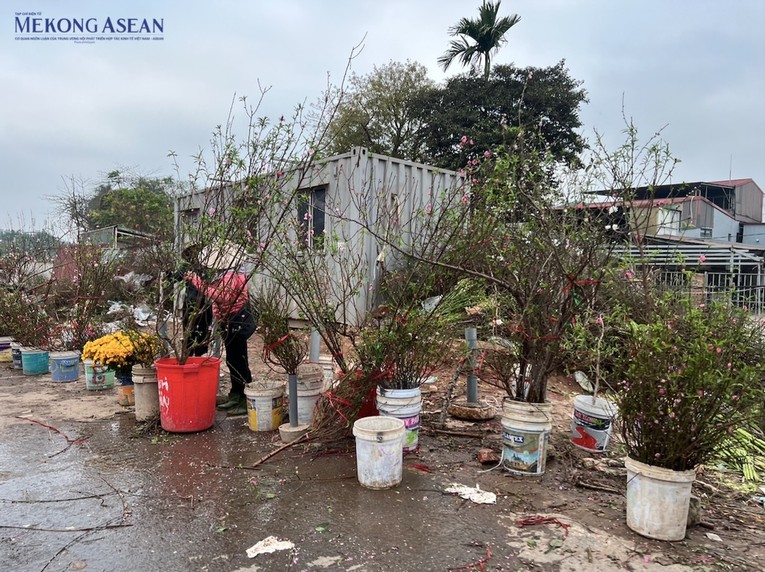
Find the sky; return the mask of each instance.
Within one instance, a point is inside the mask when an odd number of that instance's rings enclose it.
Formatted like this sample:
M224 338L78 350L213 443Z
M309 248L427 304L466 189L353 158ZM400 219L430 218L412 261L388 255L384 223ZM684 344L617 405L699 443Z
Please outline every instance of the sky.
M445 73L436 62L449 45L448 29L462 17L476 17L480 0L181 0L43 1L1 0L0 5L0 227L35 231L61 218L51 197L64 195L75 181L91 189L112 169L128 169L149 176L176 176L170 152L176 154L182 177L193 168L192 156L208 146L214 127L225 122L232 104L240 95L256 101L263 86L268 88L259 114L270 117L290 116L296 104L316 101L329 82L339 83L354 45L363 45L350 70L362 76L392 61L419 61L435 82L465 70L456 63ZM581 82L589 97L581 110L582 134L590 140L597 129L611 147L624 141L624 114L632 120L644 139L663 127L662 136L680 161L673 182L753 178L765 191L765 1L753 0L503 0L499 15L519 14L521 21L506 35L508 41L494 57L493 63L545 67L564 59L571 76ZM98 30L83 42L64 30L35 32L27 18L93 20ZM161 32L131 34L162 39L120 41L118 18L162 20Z

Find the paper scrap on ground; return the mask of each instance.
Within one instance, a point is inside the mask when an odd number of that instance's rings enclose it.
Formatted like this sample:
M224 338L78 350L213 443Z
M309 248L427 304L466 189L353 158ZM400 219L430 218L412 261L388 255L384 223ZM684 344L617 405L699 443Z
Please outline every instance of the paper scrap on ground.
M451 483L445 490L446 493L456 494L462 498L469 500L477 504L496 504L496 495L493 493L485 491L481 491L478 485L474 488L469 487L456 483Z
M273 536L269 536L248 549L246 551L248 558L253 558L261 554L271 553L276 551L293 549L296 546L291 541L285 540L280 540Z

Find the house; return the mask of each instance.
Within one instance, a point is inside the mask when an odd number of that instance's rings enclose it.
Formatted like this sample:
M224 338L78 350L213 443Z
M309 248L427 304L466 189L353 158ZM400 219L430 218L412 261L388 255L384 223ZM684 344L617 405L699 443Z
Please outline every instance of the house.
M625 201L600 201L580 205L598 213L598 218L610 227L618 229L617 235L635 231L645 238L641 249L634 246L624 249L622 256L656 268L664 282L674 287L689 287L703 294L707 299L724 293L741 305L745 305L758 312L765 310L765 225L763 221L763 190L751 179L659 185L634 189L633 199ZM695 275L688 279L688 269L695 269Z
M301 243L307 253L316 253L326 257L331 273L340 281L343 274L340 263L323 251L323 237L331 236L349 252L344 258L361 260L363 278L352 305L359 313L344 316L342 320L348 322L361 317L373 305L374 289L386 252L379 241L365 228L365 223L372 223L382 232L391 225L410 225L417 212L436 206L443 191L466 183L456 172L373 153L362 147L354 147L347 153L308 163L301 168L280 175L287 183L287 192L296 193L297 199L291 205L292 239ZM230 209L243 187L241 182L229 183L224 198L216 199L216 205L209 206L210 193L200 191L177 198L175 205L175 217L179 250L190 241L183 231L184 227L195 225L202 213ZM258 272L256 280L265 278Z

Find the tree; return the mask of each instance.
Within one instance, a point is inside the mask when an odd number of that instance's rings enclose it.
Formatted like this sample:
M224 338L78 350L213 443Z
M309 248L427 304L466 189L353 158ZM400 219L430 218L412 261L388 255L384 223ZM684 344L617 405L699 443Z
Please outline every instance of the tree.
M584 139L575 131L582 125L579 116L580 105L588 100L580 81L571 78L563 60L554 66L545 68L519 68L512 65L501 65L494 68L488 80L469 75L456 76L448 79L443 87L430 89L421 96L417 104L417 113L425 127L419 134L422 151L420 160L445 168L460 169L470 160L501 145L514 146L522 136L525 143L550 154L555 163L578 164L578 156L585 147ZM472 141L473 145L460 145L461 141Z
M106 175L103 181L90 191L86 189L87 183L72 178L68 183L65 193L52 199L74 227L79 231L93 230L97 228L114 225L155 235L165 238L171 237L173 232L173 201L171 189L174 183L172 178L149 177L118 170L113 170Z
M509 17L498 18L498 13L501 2L492 3L485 0L479 8L479 17L475 19L463 18L454 26L449 29L450 36L460 36L460 40L452 40L449 49L437 60L445 72L455 59L459 59L463 66L470 66L471 74L475 74L483 59L483 79L489 79L492 55L506 42L505 34L521 20L517 13Z
M418 134L424 127L423 119L415 113L418 97L436 85L427 76L427 68L416 62L391 62L381 67L374 66L372 73L364 76L352 75L349 90L339 107L337 115L329 127L329 154L346 153L352 146L363 146L374 152L407 159L416 159L420 154L421 146Z

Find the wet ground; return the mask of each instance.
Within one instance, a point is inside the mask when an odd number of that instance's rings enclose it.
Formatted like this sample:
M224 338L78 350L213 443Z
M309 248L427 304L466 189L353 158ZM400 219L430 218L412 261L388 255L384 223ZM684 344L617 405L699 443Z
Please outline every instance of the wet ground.
M696 491L702 498L704 527L692 527L683 542L669 543L647 540L629 531L624 521L624 469L593 467L586 453L569 445L565 413L557 416L554 446L544 477L523 479L478 463L475 453L484 446L499 450L499 420L476 425L455 423L437 433L432 422L441 400L438 386L428 390L418 453L406 456L403 481L396 489L375 492L358 485L353 439L331 444L302 443L285 450L253 469L251 465L282 444L277 434L250 432L245 417L218 416L213 429L193 434L150 433L139 436L132 408L118 405L116 393L86 391L84 379L69 384L53 383L48 376L24 376L0 363L0 568L5 571L186 571L329 570L333 571L498 570L760 570L765 557L765 511L746 496L722 491L718 482ZM443 492L453 482L497 493L497 504L480 505ZM271 535L294 543L294 548L249 558L245 550ZM551 393L561 412L570 406L569 387Z

